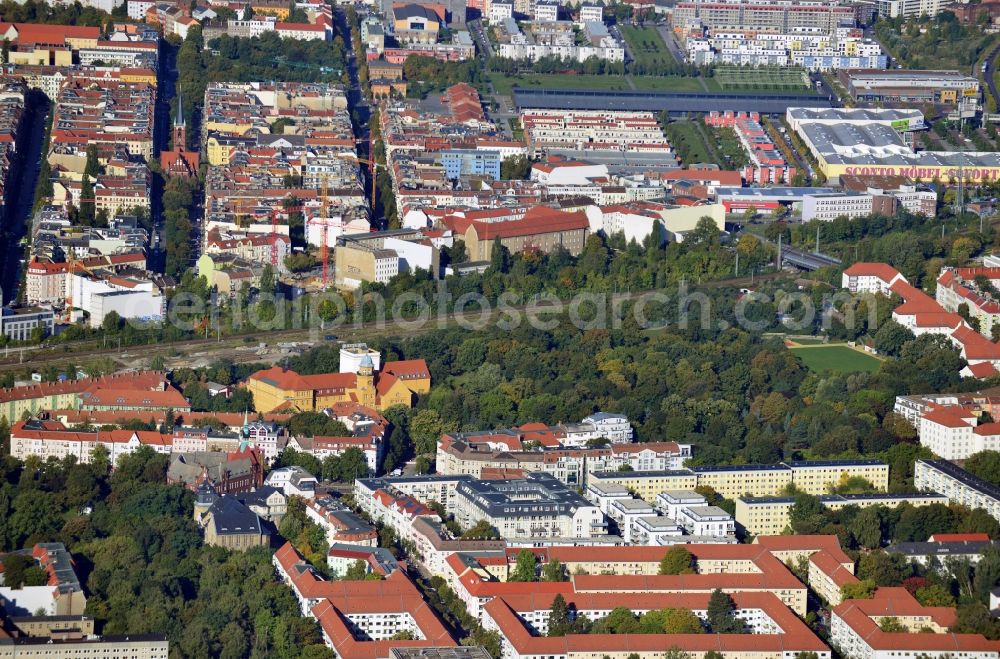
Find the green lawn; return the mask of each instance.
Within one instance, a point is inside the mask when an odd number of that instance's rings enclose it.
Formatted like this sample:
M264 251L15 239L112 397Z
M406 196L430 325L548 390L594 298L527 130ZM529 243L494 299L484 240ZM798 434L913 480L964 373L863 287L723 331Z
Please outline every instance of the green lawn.
M705 82L709 91L722 91L717 83L711 79L702 79L686 76L646 76L632 75L631 79L637 91L699 92L704 92L706 88L701 85L701 79Z
M808 368L816 372L831 371L839 373L868 372L874 372L878 370L881 363L878 359L859 351L843 345L835 345L831 346L811 346L795 348L790 348L805 364Z
M634 60L631 65L632 69L635 73L650 74L663 70L667 70L676 65L676 61L656 29L652 27L641 27L622 25L620 29Z
M733 66L720 66L715 69L713 79L725 90L746 90L766 92L800 92L812 90L808 77L803 69L796 67L762 67L758 68Z
M665 131L670 142L685 165L693 163L712 163L716 162L712 154L711 148L706 143L696 124L690 121L673 121L666 125Z

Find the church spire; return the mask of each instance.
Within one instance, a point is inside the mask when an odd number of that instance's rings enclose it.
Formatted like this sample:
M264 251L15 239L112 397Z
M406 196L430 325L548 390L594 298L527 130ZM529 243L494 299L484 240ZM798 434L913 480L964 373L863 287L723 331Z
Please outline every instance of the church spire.
M178 98L177 107L174 124L174 128L186 126L186 122L183 111L183 106L182 91L180 87L178 87Z

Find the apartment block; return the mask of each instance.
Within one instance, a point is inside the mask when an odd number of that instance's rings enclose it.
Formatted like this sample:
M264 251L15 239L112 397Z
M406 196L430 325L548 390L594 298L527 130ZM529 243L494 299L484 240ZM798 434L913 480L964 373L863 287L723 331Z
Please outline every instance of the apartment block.
M854 25L855 17L853 8L832 3L819 3L795 1L781 4L763 4L750 0L726 0L720 1L686 0L678 3L674 9L673 22L675 30L685 31L694 26L703 26L711 29L736 30L778 34L787 33L799 28L812 29L823 32L830 33L843 24Z
M825 494L847 477L860 476L870 481L876 489L886 490L888 483L888 466L880 461L870 460L846 460L842 461L808 461L781 463L774 465L746 465L693 467L689 469L639 472L594 472L589 482L602 484L617 483L627 488L646 501L655 502L660 494L669 490L693 490L697 487L710 486L723 497L733 499L746 495L755 497L780 495L790 483L806 493L817 495Z
M935 300L947 311L957 313L960 307L964 306L970 317L978 320L978 331L986 337L992 337L993 329L1000 321L1000 302L995 297L993 293L1000 282L1000 268L990 267L958 268L943 268L937 280L935 291Z
M687 60L699 65L720 64L746 66L798 66L810 71L824 72L852 68L878 69L887 67L887 58L877 41L863 38L863 31L856 28L838 27L833 33L803 29L797 32L779 34L713 29L707 37L689 36L686 40Z
M424 648L455 647L455 642L403 570L393 570L383 579L375 581L325 581L289 543L285 543L274 555L273 562L279 576L291 589L299 603L303 615L312 617L319 623L324 643L342 659L370 659L374 657L388 657L393 648ZM394 639L404 633L412 640Z
M789 524L789 514L795 501L794 497L738 497L736 501L736 521L750 534L774 535L783 533ZM895 507L904 503L914 506L921 506L933 504L948 504L948 497L935 493L898 495L886 494L832 495L819 495L820 502L826 509L839 510L849 506L856 506L862 508L873 506Z
M618 111L597 111L542 109L526 109L521 112L521 122L528 140L528 147L537 153L555 149L657 153L670 156L672 150L654 113L650 112Z
M624 62L625 49L623 44L610 34L603 22L591 22L584 24L584 43L577 44L575 25L570 21L532 22L525 33L513 18L505 18L493 26L493 30L499 43L498 50L499 56L508 59L537 61L546 57L558 57L582 63L591 57L612 62Z
M944 659L950 657L968 657L972 659L994 659L1000 655L1000 642L988 640L981 635L953 633L948 630L957 621L954 607L923 607L905 588L895 588L878 588L871 599L843 601L832 610L830 626L830 640L846 659L888 659L892 657L906 659ZM904 629L900 631L883 631L880 622L887 617L895 619Z
M604 516L598 508L548 474L532 473L519 480L484 481L468 480L460 482L456 488L456 519L464 528L469 528L484 520L499 531L501 538L533 538L537 537L584 538L607 535L607 527Z
M606 431L584 419L582 423L551 426L540 424L526 424L518 428L447 434L438 442L436 468L440 474L467 474L480 479L489 470L544 471L566 484L583 485L593 471L615 471L623 467L636 471L679 468L691 454L690 446L671 442L627 443L587 446L586 442L603 437Z
M82 404L82 394L88 391L98 389L119 389L126 388L135 391L150 391L163 390L167 385L164 373L156 371L136 371L113 374L96 378L84 378L55 382L45 382L6 389L0 389L0 415L6 418L9 423L15 423L27 413L33 415L43 410L79 409Z
M988 482L975 476L952 463L944 460L916 460L914 468L914 486L921 491L941 493L950 502L965 506L971 509L982 508L1000 522L1000 489Z
M803 199L802 208L802 218L804 222L815 220L824 221L831 221L841 217L853 219L873 214L874 202L873 195L867 193L855 192L853 193L833 193L806 195Z

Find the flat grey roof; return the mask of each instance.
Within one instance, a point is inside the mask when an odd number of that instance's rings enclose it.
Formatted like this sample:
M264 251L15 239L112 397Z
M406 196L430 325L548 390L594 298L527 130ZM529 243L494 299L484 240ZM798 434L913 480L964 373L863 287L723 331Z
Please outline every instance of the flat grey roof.
M685 114L689 112L732 111L748 111L782 116L789 106L829 108L833 105L831 100L822 96L810 94L776 94L664 92L618 91L578 89L574 90L560 90L517 87L513 92L514 103L519 109L534 108L577 110L627 110L660 112L665 110L674 115Z
M792 107L787 110L788 115L793 118L803 120L832 120L855 121L881 121L917 118L923 119L923 114L917 109L876 109Z
M890 127L883 124L850 124L844 123L827 125L807 122L799 128L827 163L832 164L855 165L935 167L1000 167L1000 152L970 152L924 151L915 154L903 141L899 134Z

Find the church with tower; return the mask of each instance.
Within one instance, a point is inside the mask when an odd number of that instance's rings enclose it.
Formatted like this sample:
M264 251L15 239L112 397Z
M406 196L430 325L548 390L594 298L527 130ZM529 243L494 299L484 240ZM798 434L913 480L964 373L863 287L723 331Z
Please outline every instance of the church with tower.
M178 102L172 132L172 150L161 152L160 157L161 168L165 176L180 176L188 178L197 176L200 162L198 151L187 151L186 120L184 116L182 95L178 92Z

